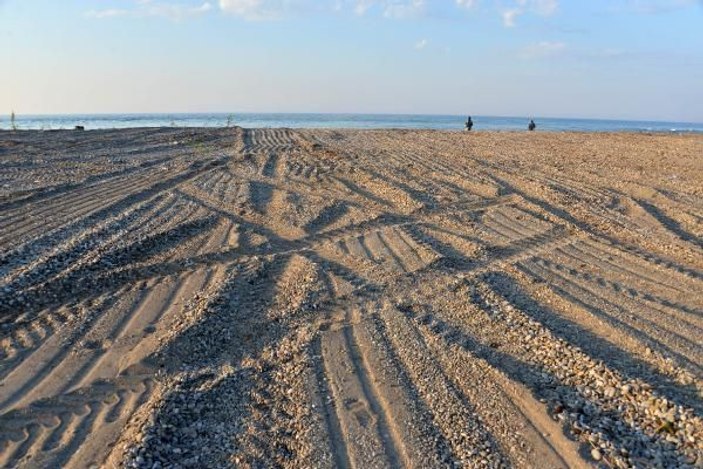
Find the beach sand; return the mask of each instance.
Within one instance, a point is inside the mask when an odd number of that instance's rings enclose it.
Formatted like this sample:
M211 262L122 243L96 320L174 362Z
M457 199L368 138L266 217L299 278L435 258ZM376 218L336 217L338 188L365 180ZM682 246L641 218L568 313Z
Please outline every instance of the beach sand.
M0 132L0 466L5 467L347 467L626 467L703 465L703 135L403 131L194 129L166 128L101 131Z

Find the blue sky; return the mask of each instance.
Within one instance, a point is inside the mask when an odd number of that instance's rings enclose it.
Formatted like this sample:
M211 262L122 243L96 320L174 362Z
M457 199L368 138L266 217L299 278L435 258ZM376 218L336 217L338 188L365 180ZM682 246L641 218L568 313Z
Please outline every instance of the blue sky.
M113 0L0 0L0 112L39 113L176 112L313 112L416 113L652 119L703 122L703 0Z

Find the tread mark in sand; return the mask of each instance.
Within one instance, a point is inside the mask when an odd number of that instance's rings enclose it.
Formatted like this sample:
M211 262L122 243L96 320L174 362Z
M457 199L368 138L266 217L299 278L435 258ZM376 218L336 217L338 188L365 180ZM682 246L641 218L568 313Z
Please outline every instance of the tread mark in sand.
M404 449L396 438L393 423L385 409L384 398L379 392L373 373L357 341L353 322L358 321L357 314L347 310L344 314L344 324L324 332L321 338L321 354L324 379L329 385L337 419L327 419L334 422L329 430L334 431L338 421L341 436L331 435L333 442L343 440L345 445L336 444L336 451L344 450L346 454L336 454L338 462L351 461L353 467L400 467L403 462Z
M20 464L25 457L31 457L34 464L47 467L58 467L67 463L86 438L100 438L107 443L114 442L118 436L125 421L149 396L153 388L153 384L150 378L142 376L124 376L114 380L97 382L86 388L81 388L71 393L34 402L27 407L13 410L0 416L0 466L11 467ZM109 450L107 445L92 449L102 454L94 454L92 460L101 461Z

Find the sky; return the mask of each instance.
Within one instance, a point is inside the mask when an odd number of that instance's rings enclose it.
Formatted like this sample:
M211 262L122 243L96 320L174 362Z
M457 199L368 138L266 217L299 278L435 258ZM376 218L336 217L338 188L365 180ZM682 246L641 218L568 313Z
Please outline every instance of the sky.
M566 117L703 122L703 0L153 0L0 0L0 114L129 113L154 112L289 112L388 113Z

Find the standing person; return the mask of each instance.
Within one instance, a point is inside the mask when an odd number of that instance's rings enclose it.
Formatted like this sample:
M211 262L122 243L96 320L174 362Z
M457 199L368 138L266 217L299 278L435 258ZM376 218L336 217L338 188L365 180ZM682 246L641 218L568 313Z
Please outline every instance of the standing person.
M536 129L536 125L534 121L534 120L531 119L528 125L528 130L530 131L534 131Z
M468 116L467 120L465 124L465 130L470 132L473 126L473 122L471 116Z

